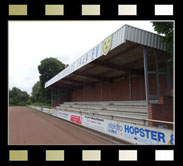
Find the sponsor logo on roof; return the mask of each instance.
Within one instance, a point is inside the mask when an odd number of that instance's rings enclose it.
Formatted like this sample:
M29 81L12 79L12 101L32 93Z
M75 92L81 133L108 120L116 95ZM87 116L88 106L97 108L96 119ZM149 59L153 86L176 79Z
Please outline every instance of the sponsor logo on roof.
M110 51L112 43L112 35L110 36L104 40L103 45L103 54L105 55Z

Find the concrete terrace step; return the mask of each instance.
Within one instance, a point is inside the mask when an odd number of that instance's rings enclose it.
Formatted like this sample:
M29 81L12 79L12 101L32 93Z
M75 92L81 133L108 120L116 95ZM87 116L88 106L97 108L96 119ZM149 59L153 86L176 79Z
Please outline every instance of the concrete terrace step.
M86 111L90 112L97 111L98 111L98 112L103 110L99 109L90 109L80 108L66 107L55 107L58 109L63 110L67 111L65 110L79 111Z
M117 108L99 109L98 107L97 109L91 108L82 108L66 107L56 107L56 108L64 110L80 111L86 111L90 112L95 111L103 112L103 111L115 113L114 112L124 113L122 112L132 113L141 114L139 113L146 114L147 112L147 110L146 109L142 110L144 109L138 109L140 110L136 109L122 108L115 109Z
M64 104L62 104L56 107L58 111L59 110L73 112L82 113L91 115L91 114L96 116L105 118L110 119L117 119L125 121L131 121L131 122L135 121L135 123L142 124L144 123L144 119L148 118L147 117L147 112L146 101L144 100L140 100L142 101L106 101L100 102L96 101L92 102L64 102Z
M137 103L137 102L132 103L124 102L123 103L119 102L114 102L116 103L110 103L106 105L115 106L137 106L146 107L146 103L141 102Z
M134 118L146 118L147 115L145 114L137 114L123 113L116 113L104 112L103 114L111 116L124 117L124 116ZM100 114L100 113L99 112L99 114ZM102 114L102 113L101 112L101 114Z
M146 103L146 100L135 100L133 101L95 101L87 102L89 101L83 102L85 101L79 102L63 102L66 104L101 104L116 103Z
M60 107L56 107L57 109L67 111L83 112L99 113L103 113L106 112L104 113L117 114L125 114L138 115L136 116L141 115L147 115L146 109L145 111L139 110L141 111L136 110L132 110L130 111L125 109L123 110L110 110L94 109L79 108L67 107L68 108Z
M78 112L78 113L80 112L90 114L100 115L113 117L113 116L121 118L120 117L132 118L136 118L145 119L147 116L147 114L137 114L125 112L121 113L117 112L105 111L101 111L103 112L94 110L91 112L92 111L80 110L76 110L70 109L66 110L60 109L58 110L73 112Z
M85 101L71 102L63 102L66 103L72 103L70 104L79 103L89 103L87 104L94 103L129 103L133 102L134 104L134 102L139 103L144 103L147 101L145 100L128 100L126 101Z
M146 105L146 100L134 100L130 101L95 101L87 102L89 101L83 102L84 101L80 102L64 102L64 104L73 105L73 104L76 105ZM151 103L157 103L157 100L150 100Z
M108 106L107 105L106 110L111 111L116 111L121 112L125 111L130 112L143 113L147 113L147 111L146 107L141 108L143 107L123 107L119 106L121 107L112 106Z
M95 110L105 111L103 110L112 111L124 112L122 111L130 112L145 113L147 112L146 107L131 107L127 106L129 107L125 106L91 106L75 105L68 105L62 104L64 105L57 106L58 109L59 107L63 109L69 109L73 108L71 109L86 110L90 111Z
M87 104L71 104L73 105L69 104L61 104L60 106L68 107L83 108L102 108L106 109L108 107L124 108L134 108L141 109L139 108L145 109L146 107L146 105L111 105L107 104L103 105L105 104L98 105L94 104L96 105L92 104L93 105L89 104L91 105Z
M101 106L91 105L70 105L62 104L64 105L60 105L60 107L71 108L82 108L86 109L84 108L88 109L86 108L91 109L89 108L94 109L100 109L104 108L100 105Z

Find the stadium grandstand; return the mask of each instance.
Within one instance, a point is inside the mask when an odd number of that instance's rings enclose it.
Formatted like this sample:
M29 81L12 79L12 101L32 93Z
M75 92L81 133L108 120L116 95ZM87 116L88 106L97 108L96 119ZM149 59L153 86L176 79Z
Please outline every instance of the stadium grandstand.
M173 129L173 69L169 66L168 59L168 53L166 50L166 44L161 41L162 36L140 29L128 25L124 25L97 45L75 61L62 71L45 83L45 88L51 88L51 106L58 111L60 110L74 113L78 113L98 118L108 119L142 125Z

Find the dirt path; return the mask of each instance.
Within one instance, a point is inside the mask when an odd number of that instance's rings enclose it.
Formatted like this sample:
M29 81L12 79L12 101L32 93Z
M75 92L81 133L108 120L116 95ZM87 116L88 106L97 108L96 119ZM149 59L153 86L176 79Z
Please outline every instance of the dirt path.
M63 120L53 117L37 111L32 110L26 107L10 107L9 110L9 144L12 145L31 145L36 144L43 145L47 145L47 144L51 145L58 144L56 145L65 144L69 145L72 144L80 144L84 145L89 144L96 144L100 145L105 144L114 144L114 142L109 139L104 138L99 136L99 134L97 135L93 132L86 129L81 128Z

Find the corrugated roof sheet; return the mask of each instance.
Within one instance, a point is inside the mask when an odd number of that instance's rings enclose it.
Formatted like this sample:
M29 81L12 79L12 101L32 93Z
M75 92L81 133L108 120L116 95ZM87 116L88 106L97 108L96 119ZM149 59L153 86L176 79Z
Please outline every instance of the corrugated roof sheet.
M126 42L126 41L130 41L142 45L165 51L166 45L161 40L162 36L137 28L127 25L125 25L112 34L109 36L112 36L112 41L110 50L111 50L120 45ZM103 41L89 51L85 54L79 58L65 69L48 81L46 82L45 87L46 88L58 81L87 64L102 56L105 56L103 52L103 47L104 39Z

